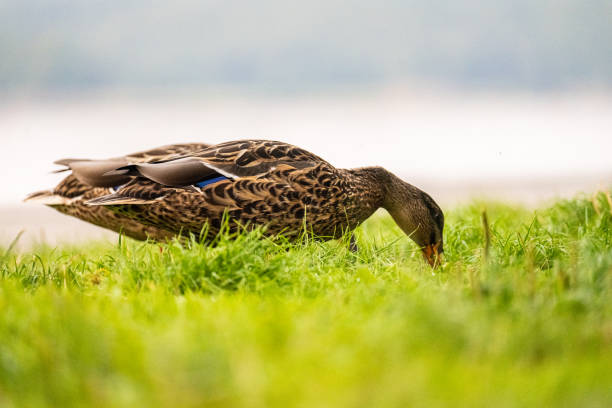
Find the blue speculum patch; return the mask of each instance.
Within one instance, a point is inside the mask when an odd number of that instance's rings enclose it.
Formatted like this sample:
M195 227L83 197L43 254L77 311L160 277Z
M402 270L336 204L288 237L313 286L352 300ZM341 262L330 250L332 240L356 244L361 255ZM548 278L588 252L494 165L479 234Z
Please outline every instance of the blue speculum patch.
M110 188L112 193L116 193L118 191L124 186L126 185L124 184L116 186Z
M227 180L228 178L224 176L221 176L217 177L209 179L196 183L195 182L195 186L202 188L203 187L223 180Z

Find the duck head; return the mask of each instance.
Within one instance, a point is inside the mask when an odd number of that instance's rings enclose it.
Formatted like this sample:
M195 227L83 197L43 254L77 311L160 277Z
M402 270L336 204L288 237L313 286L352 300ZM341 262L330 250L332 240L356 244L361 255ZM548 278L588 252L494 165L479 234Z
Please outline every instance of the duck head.
M384 189L383 206L390 214L396 223L421 249L425 260L434 268L441 264L444 250L443 245L444 214L436 203L427 193L403 181L391 173L386 172L386 181Z

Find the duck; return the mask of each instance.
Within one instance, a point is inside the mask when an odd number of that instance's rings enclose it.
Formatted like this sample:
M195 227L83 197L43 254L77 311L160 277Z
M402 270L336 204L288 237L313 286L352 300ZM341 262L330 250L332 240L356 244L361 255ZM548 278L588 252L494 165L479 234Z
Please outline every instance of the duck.
M231 230L261 226L266 235L282 235L290 239L296 239L306 232L319 239L336 239L352 231L380 208L385 209L403 232L419 246L426 261L433 267L440 266L443 252L444 213L430 195L379 166L348 169L337 168L322 158L302 148L280 141L248 139L224 142L217 144L192 143L168 145L124 156L101 160L69 158L56 161L62 168L56 172L70 172L55 188L30 194L24 201L40 202L66 214L139 240L163 241L177 237L201 236L206 230L206 237L214 237L226 226ZM352 234L350 247L356 249Z

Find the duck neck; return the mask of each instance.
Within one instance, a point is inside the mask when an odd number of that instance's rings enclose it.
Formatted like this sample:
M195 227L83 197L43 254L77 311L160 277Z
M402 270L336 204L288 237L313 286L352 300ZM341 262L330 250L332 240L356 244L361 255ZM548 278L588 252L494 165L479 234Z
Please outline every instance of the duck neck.
M360 205L371 208L374 211L384 206L387 194L387 190L386 185L391 174L382 167L363 167L347 170L350 174L351 184L356 191L355 192L360 201Z
M403 181L392 173L381 167L380 166L358 168L349 170L357 183L360 190L369 192L370 202L378 208L383 208L391 213L415 200L418 200L422 192L417 188Z

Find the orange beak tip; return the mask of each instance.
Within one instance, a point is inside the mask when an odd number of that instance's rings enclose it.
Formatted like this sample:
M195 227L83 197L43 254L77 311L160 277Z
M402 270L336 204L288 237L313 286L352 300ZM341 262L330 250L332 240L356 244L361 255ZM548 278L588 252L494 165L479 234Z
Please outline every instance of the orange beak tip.
M439 244L431 244L426 246L422 249L424 258L429 264L432 268L436 269L440 267L444 261L443 254L438 252L438 248Z

